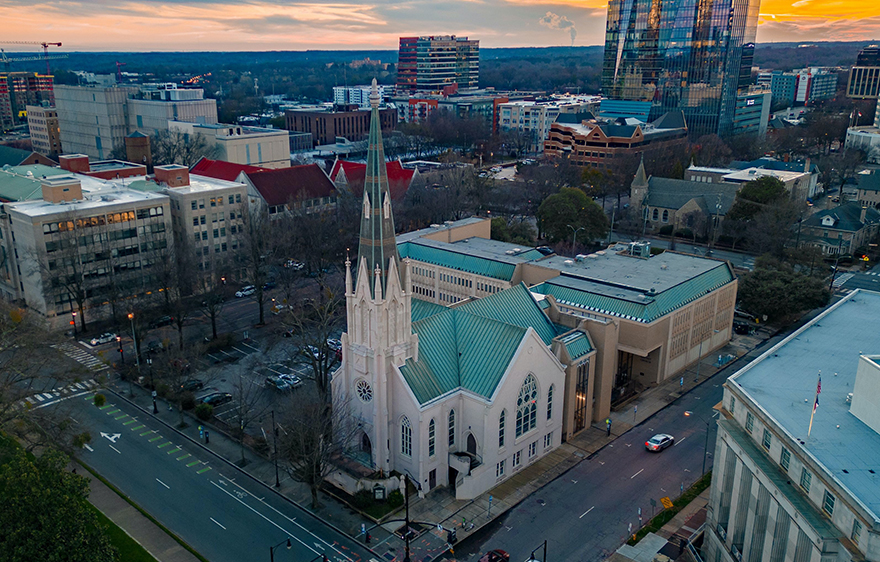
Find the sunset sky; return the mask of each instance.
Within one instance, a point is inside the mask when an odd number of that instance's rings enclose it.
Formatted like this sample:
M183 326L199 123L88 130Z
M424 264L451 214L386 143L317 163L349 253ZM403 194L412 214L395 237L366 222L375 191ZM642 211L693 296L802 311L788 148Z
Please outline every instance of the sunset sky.
M60 51L302 50L309 49L395 49L400 35L453 34L479 39L484 47L576 45L597 45L603 42L607 0L378 0L359 2L347 0L305 1L253 0L0 0L0 40L5 41L48 41L64 43ZM839 40L844 41L880 41L880 9L874 0L763 0L758 35L758 42ZM29 50L26 46L7 45L6 51Z

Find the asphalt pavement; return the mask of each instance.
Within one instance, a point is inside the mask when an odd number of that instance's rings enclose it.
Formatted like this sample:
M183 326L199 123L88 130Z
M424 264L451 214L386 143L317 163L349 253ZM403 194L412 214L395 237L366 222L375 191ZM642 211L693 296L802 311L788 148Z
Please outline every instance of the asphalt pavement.
M706 456L706 471L711 470L716 431L713 407L722 400L722 385L727 378L779 339L772 338L746 356L723 369L689 392L648 418L535 493L455 550L456 560L463 561L475 560L479 554L498 547L510 553L512 562L524 560L547 539L548 560L575 560L582 562L604 560L622 544L627 537L662 508L661 498L676 498L701 476L704 452ZM648 452L643 443L656 433L667 433L676 437L674 445L658 453ZM685 411L694 412L691 416L684 416Z
M180 537L213 562L234 562L269 559L268 548L280 544L274 555L274 560L305 562L325 556L336 562L367 562L374 558L370 552L353 540L204 449L190 442L140 410L108 394L108 403L98 409L90 393L71 397L72 414L79 424L91 432L93 440L79 457L168 528L173 529ZM291 549L286 548L287 538L291 538Z

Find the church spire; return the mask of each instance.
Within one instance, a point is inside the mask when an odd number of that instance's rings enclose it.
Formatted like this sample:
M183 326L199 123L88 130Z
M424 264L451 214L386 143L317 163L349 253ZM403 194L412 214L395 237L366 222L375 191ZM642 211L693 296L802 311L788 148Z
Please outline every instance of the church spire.
M632 187L645 187L648 185L648 181L644 165L644 155L642 155L641 160L633 181L631 184Z
M381 289L387 292L387 280L390 259L400 262L396 244L395 233L383 146L378 108L380 100L376 79L373 79L370 98L371 110L371 119L369 136L363 197L363 206L358 257L358 272L362 262L366 259L366 271L375 273L381 280ZM382 298L384 295L374 293L373 298ZM371 289L374 284L370 283Z

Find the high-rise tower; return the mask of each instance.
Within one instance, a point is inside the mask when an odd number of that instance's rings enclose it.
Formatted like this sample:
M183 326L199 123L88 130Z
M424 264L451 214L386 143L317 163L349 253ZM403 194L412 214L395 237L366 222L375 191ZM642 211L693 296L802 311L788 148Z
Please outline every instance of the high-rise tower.
M684 0L672 2L660 0L609 0L602 80L603 94L613 100L651 103L650 121L671 110L680 109L684 112L691 136L715 133L724 136L731 133L737 91L748 87L756 32L760 0Z

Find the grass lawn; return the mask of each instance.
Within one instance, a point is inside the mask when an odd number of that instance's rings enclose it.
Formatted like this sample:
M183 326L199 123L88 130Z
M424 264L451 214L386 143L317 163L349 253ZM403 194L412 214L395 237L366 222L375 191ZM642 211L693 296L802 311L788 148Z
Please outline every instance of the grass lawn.
M158 562L145 549L102 513L93 507L99 521L105 528L106 534L112 544L119 552L119 560L125 562Z

